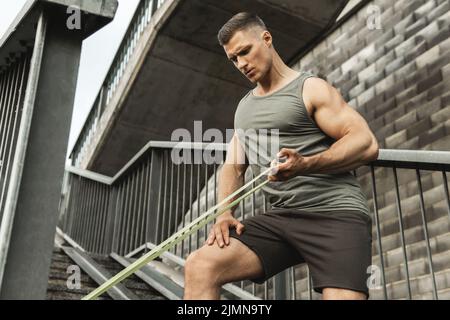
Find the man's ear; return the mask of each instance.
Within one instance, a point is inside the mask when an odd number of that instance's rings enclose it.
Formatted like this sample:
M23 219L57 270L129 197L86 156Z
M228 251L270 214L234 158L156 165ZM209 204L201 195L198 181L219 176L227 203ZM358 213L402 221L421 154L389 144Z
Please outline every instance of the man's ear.
M269 31L265 30L264 30L262 34L262 38L265 44L270 48L272 45L272 37Z

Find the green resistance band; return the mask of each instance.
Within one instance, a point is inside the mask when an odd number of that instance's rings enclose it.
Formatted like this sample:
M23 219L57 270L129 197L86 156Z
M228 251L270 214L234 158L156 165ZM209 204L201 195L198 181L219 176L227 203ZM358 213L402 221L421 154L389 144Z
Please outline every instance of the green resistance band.
M271 167L266 170L234 192L224 199L221 203L217 204L182 229L177 232L150 251L138 259L127 267L105 282L100 286L87 295L82 298L82 300L93 300L114 286L134 273L149 262L155 259L168 250L204 226L229 209L238 204L238 203L252 194L269 182L267 179L241 196L236 199L222 208L215 212L218 208L241 192L264 175L275 168ZM281 158L278 162L284 162L285 159Z

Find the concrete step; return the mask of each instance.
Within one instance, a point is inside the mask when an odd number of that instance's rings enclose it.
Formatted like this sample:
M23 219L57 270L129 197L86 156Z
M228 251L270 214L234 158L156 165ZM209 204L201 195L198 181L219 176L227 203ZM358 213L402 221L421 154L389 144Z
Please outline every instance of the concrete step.
M67 281L73 273L68 273L67 271L69 267L75 265L72 259L65 255L63 251L59 248L54 248L50 270L46 298L48 300L60 300L64 299L73 300L78 300L96 288L97 284L86 274L80 269L80 289L69 289ZM101 295L98 300L108 300L112 299L106 294Z
M121 282L128 289L136 295L141 299L146 300L159 300L163 298L161 294L140 279L136 275L131 275L126 279ZM109 257L93 256L93 260L99 264L100 266L109 271L113 276L124 269L124 267L114 260Z

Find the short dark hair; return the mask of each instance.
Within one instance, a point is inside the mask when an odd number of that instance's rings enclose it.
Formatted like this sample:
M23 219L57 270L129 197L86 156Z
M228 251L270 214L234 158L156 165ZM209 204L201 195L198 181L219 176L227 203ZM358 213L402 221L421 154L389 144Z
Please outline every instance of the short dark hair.
M267 29L265 24L259 16L254 13L248 12L240 12L231 18L222 26L217 35L219 43L222 46L228 43L229 41L236 32L254 26L259 26L264 29Z

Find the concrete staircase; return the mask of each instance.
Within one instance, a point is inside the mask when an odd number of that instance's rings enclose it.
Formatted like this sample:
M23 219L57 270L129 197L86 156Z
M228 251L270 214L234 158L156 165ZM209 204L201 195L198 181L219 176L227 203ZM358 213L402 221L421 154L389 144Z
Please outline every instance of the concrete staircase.
M69 266L77 266L77 263L68 256L61 247L55 247L53 253L47 292L47 300L79 300L86 295L99 286L99 283L95 281L80 267L80 289L69 289L67 283L69 276L74 272L68 272ZM131 299L150 300L157 300L166 299L161 294L137 277L133 275L121 282L124 286L126 291ZM109 273L109 276L115 275L124 268L120 264L110 257L100 256L89 254L90 258L101 268ZM100 296L97 300L110 300L118 298L108 295L109 292Z
M79 300L98 286L96 282L89 277L85 272L81 272L80 276L81 284L81 289L69 289L67 285L67 281L71 273L67 273L69 266L75 265L74 261L67 256L61 248L54 247L51 265L46 299L51 300ZM104 294L98 298L100 300L111 300L108 294Z

